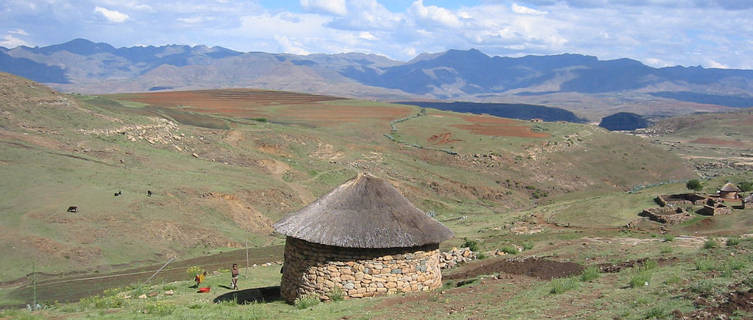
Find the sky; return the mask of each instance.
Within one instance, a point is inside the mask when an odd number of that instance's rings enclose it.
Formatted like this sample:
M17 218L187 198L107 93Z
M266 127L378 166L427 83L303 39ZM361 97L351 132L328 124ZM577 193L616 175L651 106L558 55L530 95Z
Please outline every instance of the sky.
M255 51L300 54L356 52L379 54L396 60L407 61L422 53L434 53L454 49L477 49L491 56L513 56L576 53L596 56L602 59L633 58L655 67L674 65L753 69L753 0L468 0L464 1L436 0L256 0L1 0L0 5L0 46L11 48L21 45L40 46L62 43L77 38L109 43L114 47L177 44L220 46L243 52Z

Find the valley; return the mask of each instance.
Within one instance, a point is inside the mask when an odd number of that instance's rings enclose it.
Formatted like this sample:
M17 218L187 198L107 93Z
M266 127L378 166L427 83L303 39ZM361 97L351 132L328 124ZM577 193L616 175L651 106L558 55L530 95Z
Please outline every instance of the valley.
M736 182L753 180L753 171L731 165L722 170L707 170L700 160L748 153L747 133L740 124L748 113L673 117L634 135L608 131L592 124L527 121L452 112L406 104L394 104L270 90L234 89L127 93L96 96L58 93L38 83L1 73L0 168L2 175L2 249L0 301L6 308L27 305L36 278L38 299L49 308L38 313L43 317L82 318L90 315L104 318L189 317L204 315L252 318L412 318L420 314L429 318L490 318L502 312L513 318L580 317L641 318L652 312L666 316L675 311L690 314L700 308L684 290L709 283L709 300L745 287L751 271L747 264L724 276L726 263L751 258L751 208L727 216L697 217L677 226L664 226L644 219L635 223L641 210L655 206L656 194L684 193L686 180L703 176L704 191L711 193L729 179ZM233 293L224 289L229 262L244 264L245 247L250 247L252 266L243 269L243 293L252 295L279 284L282 236L272 233L271 223L298 209L363 171L385 178L418 207L454 231L456 237L441 244L442 252L474 242L485 258L447 270L443 289L433 292L331 302L300 309L275 300L239 306L232 302L211 303L211 299ZM581 282L578 273L561 279L546 279L494 269L494 265L511 258L535 257L587 267L629 263L618 271L600 271L597 278ZM186 269L196 264L209 271L213 295L203 296L192 291ZM141 283L172 257L173 262L149 284ZM699 262L719 260L710 273L698 269ZM636 276L649 276L646 287L630 285ZM13 318L15 308L0 314ZM70 205L79 208L75 213L65 211ZM574 286L559 292L558 286Z

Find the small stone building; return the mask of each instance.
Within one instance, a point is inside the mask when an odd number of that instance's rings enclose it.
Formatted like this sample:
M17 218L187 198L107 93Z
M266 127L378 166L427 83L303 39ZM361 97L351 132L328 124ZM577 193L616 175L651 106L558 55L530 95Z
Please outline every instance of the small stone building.
M314 294L324 301L337 291L342 292L344 298L358 298L390 293L432 290L441 286L441 275L439 263L439 243L453 237L453 232L414 206L388 182L370 175L360 174L302 209L286 216L274 225L276 231L287 236L284 254L284 264L280 290L283 298L290 303L300 296Z
M720 189L719 193L719 197L723 199L737 199L738 197L738 193L742 191L735 185L731 183L727 183Z
M753 193L752 193L746 197L742 200L742 208L744 209L748 206L753 206Z

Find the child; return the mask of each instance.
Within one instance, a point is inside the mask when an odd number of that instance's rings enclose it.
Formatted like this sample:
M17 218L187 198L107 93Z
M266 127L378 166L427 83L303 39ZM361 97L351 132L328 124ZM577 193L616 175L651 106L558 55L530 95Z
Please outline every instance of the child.
M237 282L238 280L239 270L237 264L233 264L232 267L231 273L232 277L232 284L233 290L238 290Z
M207 274L207 273L205 270L204 272L195 276L196 287L200 287L199 286L204 280Z

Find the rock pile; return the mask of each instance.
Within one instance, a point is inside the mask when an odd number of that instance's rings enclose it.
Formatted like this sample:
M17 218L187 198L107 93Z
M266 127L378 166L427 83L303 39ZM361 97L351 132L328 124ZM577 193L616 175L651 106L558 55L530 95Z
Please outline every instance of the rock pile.
M477 253L470 250L471 249L466 247L464 248L454 248L449 251L440 253L440 264L439 262L440 269L448 269L456 266L463 263L469 262L473 260L477 259Z

